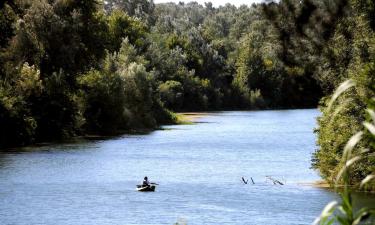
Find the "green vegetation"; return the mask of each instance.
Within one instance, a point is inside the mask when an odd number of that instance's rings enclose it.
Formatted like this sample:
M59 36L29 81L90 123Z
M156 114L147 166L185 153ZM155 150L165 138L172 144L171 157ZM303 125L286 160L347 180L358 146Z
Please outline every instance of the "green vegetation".
M177 122L177 118L171 111L193 111L227 109L243 109L315 107L321 95L320 88L312 77L300 69L287 67L278 56L282 53L277 31L264 13L262 5L244 6L237 8L230 4L215 9L210 2L203 6L196 3L182 4L158 4L145 0L117 0L99 1L85 0L75 1L65 0L37 1L23 0L9 1L5 0L0 5L0 123L0 147L29 144L36 142L68 138L76 135L93 134L113 134L130 130L156 128L159 124ZM312 92L310 87L311 82L315 84ZM301 100L300 95L308 96Z
M352 180L358 178L356 174L361 168L364 160L367 164L371 147L375 142L375 111L372 109L366 109L369 119L369 120L362 123L363 127L361 131L358 132L350 138L343 149L342 156L340 163L340 169L337 175L334 179L334 184L336 191L340 192L341 202L333 201L327 205L319 217L314 222L314 224L328 225L336 222L343 225L350 224L354 225L359 224L371 223L371 216L375 215L375 209L363 207L358 210L354 208L353 200L351 190ZM331 109L334 103L340 95L355 85L350 79L339 87L333 96L327 108ZM359 188L365 191L373 189L375 175L370 173L362 180L360 182ZM363 146L364 141L368 146Z
M319 104L322 114L318 119L318 127L316 131L318 135L317 143L319 147L313 155L312 166L334 187L336 177L342 167L343 148L351 137L363 128L363 122L369 119L365 109L373 107L375 95L375 21L374 13L375 7L373 1L360 0L336 1L323 1L307 0L303 1L285 0L278 3L263 4L263 11L276 33L279 45L271 48L278 49L277 59L282 63L282 67L274 66L277 75L288 74L294 74L294 76L284 78L285 85L279 83L280 87L285 87L297 91L300 84L303 87L313 87L313 83L305 78L309 77L316 81L324 95ZM350 176L349 184L358 187L360 182L369 174L375 174L375 147L371 142L371 138L365 135L358 145L358 152L368 148L367 153L363 155L362 159L353 166ZM297 94L286 94L294 104L301 98L310 98L301 92ZM350 87L346 92L340 95L336 95L332 92L337 88L342 91L346 85ZM262 57L273 58L268 56L262 49ZM338 87L345 80L349 80L342 87ZM251 42L251 49L258 42ZM375 190L375 184L371 183L372 189ZM258 59L257 66L263 59ZM297 81L302 82L295 87ZM261 38L267 37L266 32ZM280 78L273 80L280 82ZM335 101L331 102L331 95ZM248 60L250 64L254 60ZM268 74L268 78L273 76ZM282 99L281 95L276 93Z

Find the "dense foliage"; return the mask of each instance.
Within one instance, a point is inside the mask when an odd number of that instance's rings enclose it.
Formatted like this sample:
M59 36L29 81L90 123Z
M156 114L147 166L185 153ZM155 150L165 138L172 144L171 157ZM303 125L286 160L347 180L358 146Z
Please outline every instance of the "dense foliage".
M375 95L375 28L374 5L373 1L359 0L349 0L325 1L309 0L303 1L285 0L275 4L264 5L264 11L270 21L279 32L278 38L281 42L281 53L279 57L286 67L302 70L316 79L326 97L322 98L320 105L322 113L318 120L319 126L317 130L319 149L313 154L313 165L330 184L334 184L338 173L344 165L342 159L344 149L350 138L359 131L363 129L363 122L369 119L365 108L372 108ZM371 135L366 135L361 140L353 154L363 153L360 161L356 162L351 171L349 185L356 185L368 175L375 173L375 159L374 154L375 150ZM353 83L352 87L338 97L332 105L329 100L335 89L343 82L350 79Z
M22 0L6 1L0 3L0 147L22 145L39 141L52 140L90 133L97 134L116 133L134 129L153 128L162 123L173 122L174 117L169 110L181 111L198 110L315 107L321 95L321 89L312 73L301 66L286 64L280 57L283 53L283 42L279 38L280 32L265 13L264 6L269 4L236 7L229 4L215 9L210 2L203 6L196 3L156 4L147 0L109 0L105 1L81 0L77 1L63 0L46 0L38 1Z
M344 15L337 24L336 28L323 53L319 69L321 82L325 84L329 90L330 87L337 87L339 83L349 78L355 82L354 86L344 94L338 98L337 103L330 107L326 107L327 101L323 100L321 109L323 113L319 119L318 142L320 149L314 154L314 167L319 169L324 178L326 178L332 184L342 165L340 161L344 147L351 136L358 131L363 129L362 121L366 120L366 108L371 108L370 103L375 96L375 34L373 24L374 17L367 17L367 7L363 8L360 1L352 1L346 6ZM368 175L375 172L375 158L374 154L375 150L374 146L370 144L372 138L368 137L362 139L356 151L362 152L365 148L371 150L364 155L363 159L356 163L351 172L350 184L357 184ZM323 65L322 60L325 60Z
M51 140L70 137L78 134L93 133L112 133L137 128L153 128L162 123L172 121L172 114L162 106L156 91L157 85L150 69L146 69L148 62L138 53L145 50L147 27L139 20L131 17L122 11L115 10L108 14L102 9L103 5L98 2L90 0L72 1L59 0L53 1L34 1L20 0L2 2L0 22L1 31L0 110L0 146L22 145L38 141Z

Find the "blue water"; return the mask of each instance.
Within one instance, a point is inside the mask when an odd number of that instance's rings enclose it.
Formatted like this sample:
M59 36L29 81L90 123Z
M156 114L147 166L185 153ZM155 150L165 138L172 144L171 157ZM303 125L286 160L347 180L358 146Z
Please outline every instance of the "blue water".
M0 224L24 225L37 224L57 225L128 224L171 224L180 221L190 224L259 224L274 225L310 224L326 204L336 197L331 191L300 184L319 180L317 173L310 169L311 154L316 148L313 130L316 125L317 110L285 110L279 111L233 112L213 113L199 119L196 125L175 125L144 135L126 135L108 140L84 141L73 143L24 148L0 154ZM146 175L153 181L160 184L154 193L135 192L135 185L141 182ZM264 178L269 175L285 183L284 186L274 185ZM241 183L241 176L254 179L255 185Z

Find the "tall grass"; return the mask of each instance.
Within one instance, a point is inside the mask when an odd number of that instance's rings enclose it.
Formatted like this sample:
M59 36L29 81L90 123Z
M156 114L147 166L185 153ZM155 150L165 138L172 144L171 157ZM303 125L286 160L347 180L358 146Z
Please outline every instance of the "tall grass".
M375 139L375 112L371 109L367 109L370 119L370 122L363 122L363 130L358 132L351 137L344 148L341 161L342 161L342 166L335 180L335 190L340 193L341 202L333 201L326 205L321 214L313 223L315 225L329 225L333 224L350 225L356 225L362 223L368 222L371 215L375 215L375 209L363 207L358 210L353 210L353 198L350 183L350 177L351 167L357 162L364 158L364 154L369 152L369 149L365 149L358 151L354 151L354 150L363 137L365 132L368 132L371 138ZM356 85L351 79L341 84L332 97L328 105L329 111L338 97L347 90ZM375 174L369 174L364 178L360 184L360 189L365 190L370 182L375 179ZM338 113L337 112L332 114L333 116Z

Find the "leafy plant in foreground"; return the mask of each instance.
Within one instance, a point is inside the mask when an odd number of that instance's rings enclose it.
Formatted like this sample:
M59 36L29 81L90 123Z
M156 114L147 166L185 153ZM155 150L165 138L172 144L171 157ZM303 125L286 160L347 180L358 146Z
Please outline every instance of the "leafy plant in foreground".
M328 225L332 224L336 222L343 225L354 225L368 221L371 215L375 215L375 209L372 209L364 207L358 210L354 210L353 205L353 198L350 183L352 168L353 165L366 157L366 154L371 154L371 146L367 146L370 148L364 148L359 151L354 151L360 141L365 138L369 138L371 145L375 142L375 112L372 108L370 103L370 108L366 110L369 116L369 120L364 122L363 121L364 130L358 132L350 138L343 150L342 160L342 166L335 180L335 191L340 190L341 191L340 195L342 202L333 201L326 205L320 216L315 220L313 224ZM347 90L355 85L354 81L348 80L339 86L339 87L333 95L328 105L328 109L330 109L337 98ZM361 181L360 188L365 190L369 187L371 190L371 183L375 177L374 171L368 175ZM371 101L375 100L373 97ZM334 112L332 116L335 116Z

